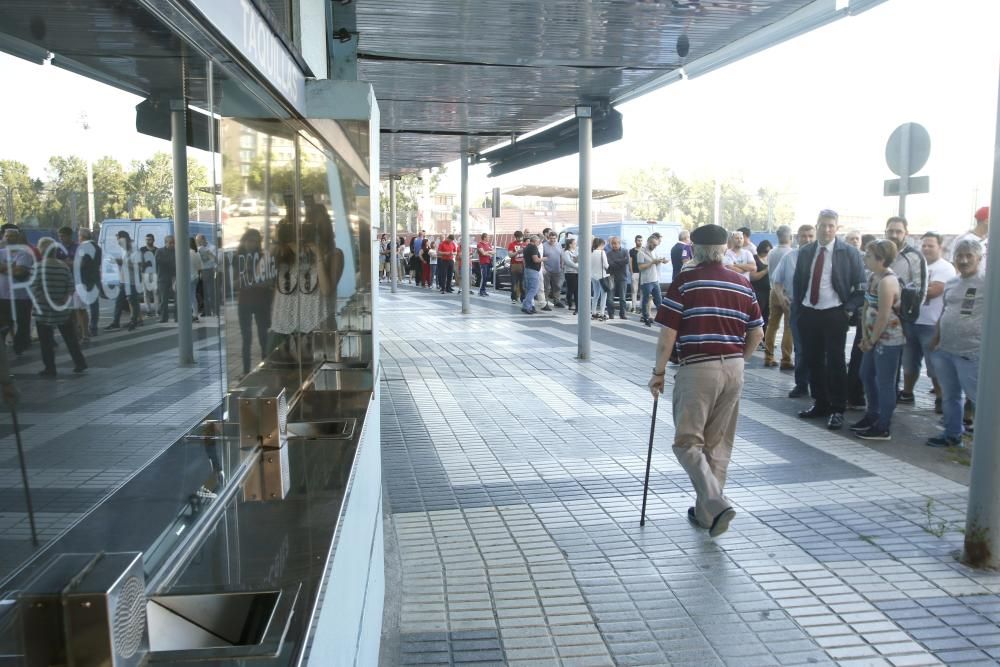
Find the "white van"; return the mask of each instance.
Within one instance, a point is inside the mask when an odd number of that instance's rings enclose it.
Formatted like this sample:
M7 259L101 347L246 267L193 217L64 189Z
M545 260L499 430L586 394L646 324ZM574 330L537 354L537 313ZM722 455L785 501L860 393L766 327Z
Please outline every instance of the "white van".
M120 281L117 260L123 258L123 251L117 243L117 234L121 231L127 232L132 240L134 250L138 251L145 243L146 234L152 234L157 248L163 247L166 236L173 235L173 221L169 219L148 219L140 220L118 219L109 219L102 222L98 239L103 254L102 271L102 283L112 288L118 285ZM203 233L214 245L217 235L214 224L206 222L192 221L188 223L190 237ZM144 289L156 290L155 267L151 274L144 278Z

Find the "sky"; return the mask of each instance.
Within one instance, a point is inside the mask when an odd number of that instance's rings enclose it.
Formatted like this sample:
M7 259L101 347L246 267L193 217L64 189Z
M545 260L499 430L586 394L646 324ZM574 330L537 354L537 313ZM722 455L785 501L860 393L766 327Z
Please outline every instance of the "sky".
M821 208L833 208L842 214L870 219L876 230L896 209L898 199L882 197L883 180L894 177L885 164L884 146L892 130L903 122L917 122L926 127L931 137L931 157L919 175L929 175L931 193L907 198L907 214L915 229L954 232L966 229L976 208L989 202L998 91L1000 0L891 0L867 12L839 21L701 77L672 84L620 107L625 121L623 140L593 150L592 168L594 188L616 189L623 169L659 163L670 167L684 178L743 178L747 185L767 184L787 193L799 222L810 222ZM486 165L470 168L470 190L474 198L492 188L531 184L577 186L579 161L573 156L496 179L488 179ZM458 162L451 164L441 189L459 192Z
M811 221L820 208L833 208L846 215L870 221L873 229L896 210L896 199L882 197L882 180L893 177L884 163L884 147L890 132L902 122L918 122L928 129L932 143L930 160L920 174L930 176L931 193L908 198L907 213L915 230L934 229L945 233L965 230L976 207L989 203L1000 61L1000 42L995 33L1000 21L1000 0L890 0L859 16L846 18L709 74L670 85L620 107L625 119L625 139L593 151L593 187L617 189L623 170L658 163L671 167L684 178L742 178L751 189L764 184L784 192L799 222ZM0 72L7 90L24 91L0 106L0 125L6 129L0 142L0 158L26 161L33 176L43 176L47 158L54 154L113 155L125 164L169 148L169 144L134 132L136 97L49 65L40 66L0 54ZM470 169L470 190L475 198L495 186L505 188L523 184L577 186L579 161L573 156L491 180L484 165ZM459 192L457 161L451 165L440 190ZM91 130L81 129L80 114L87 113Z

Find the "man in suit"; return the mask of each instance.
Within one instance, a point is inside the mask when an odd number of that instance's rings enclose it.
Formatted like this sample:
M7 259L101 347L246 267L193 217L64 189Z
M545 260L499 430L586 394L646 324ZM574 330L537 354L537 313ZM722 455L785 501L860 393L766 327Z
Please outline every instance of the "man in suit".
M855 248L836 238L839 216L834 210L822 210L818 217L815 241L800 249L793 279L793 298L799 307L798 326L809 371L810 389L815 404L798 415L804 419L826 418L828 430L838 430L843 427L843 413L846 407L846 375L845 347L850 315L862 306L864 295L864 269L860 255Z

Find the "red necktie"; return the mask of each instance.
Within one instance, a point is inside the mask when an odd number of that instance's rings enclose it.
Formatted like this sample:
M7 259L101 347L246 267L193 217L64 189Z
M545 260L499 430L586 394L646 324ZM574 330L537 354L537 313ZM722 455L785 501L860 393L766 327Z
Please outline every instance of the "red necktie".
M819 302L820 289L820 285L825 258L825 247L821 246L819 249L819 254L814 265L810 290L810 303L815 306Z

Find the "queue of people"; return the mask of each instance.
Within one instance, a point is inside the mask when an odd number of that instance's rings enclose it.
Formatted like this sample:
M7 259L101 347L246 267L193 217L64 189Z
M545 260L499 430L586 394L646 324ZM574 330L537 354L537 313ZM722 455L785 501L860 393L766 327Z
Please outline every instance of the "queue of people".
M975 212L975 227L946 249L942 235L932 231L921 235L919 247L909 243L908 221L899 215L887 219L883 239L849 230L841 236L839 217L835 210L821 210L814 224L801 224L795 232L787 225L777 229L777 246L766 240L754 245L748 228L725 232L718 264L745 279L760 312L764 366L794 373L789 398L811 398L812 404L798 413L802 419L821 420L829 430L850 429L858 438L876 441L890 440L896 405L914 404L914 388L923 367L932 383L935 411L942 415L942 434L928 438L927 445L939 447L960 445L962 433L972 427L985 289L982 273L987 261L988 207ZM642 323L650 327L665 301L660 288L660 264L672 263L672 287L688 268L699 265L689 233L683 231L667 259L656 252L661 239L658 233L633 238L633 247L625 251L620 238L596 239L582 256L574 237L559 243L557 233L546 228L540 236L517 231L507 247L511 270L511 299L526 315L563 308L576 315L580 262L590 261L590 312L592 320L624 319L637 312ZM485 295L486 273L496 253L485 233L476 246L481 269L480 294ZM450 291L451 266L443 282L435 285L445 293ZM863 411L861 418L844 424L847 410ZM451 261L459 251L450 236L446 255ZM682 359L680 346L671 352L674 360ZM389 256L385 253L382 270L387 271Z
M801 225L797 231L798 248L791 247L791 228L784 226L778 230L778 247L757 254L757 271L750 273L759 302L763 303L764 271L769 279L767 330L764 341L764 365L795 372L790 398L811 397L813 404L799 413L800 418L822 420L830 431L844 428L846 410L864 410L862 418L847 426L861 439L879 441L891 440L891 424L897 406L915 403L913 391L923 363L935 394L935 411L942 414L943 433L926 440L931 447L960 446L962 433L972 427L985 292L982 270L985 265L989 211L985 207L976 212L976 230L955 240L952 263L944 258L943 236L933 231L922 235L919 249L909 243L908 221L899 215L888 218L883 239L850 231L838 239L839 217L833 210L821 211L815 225ZM848 364L846 357L847 336L851 327L856 328ZM780 329L782 344L777 358L774 347ZM730 252L736 244L729 238Z

